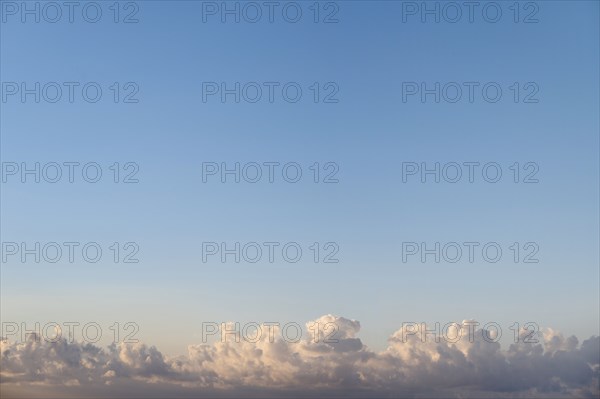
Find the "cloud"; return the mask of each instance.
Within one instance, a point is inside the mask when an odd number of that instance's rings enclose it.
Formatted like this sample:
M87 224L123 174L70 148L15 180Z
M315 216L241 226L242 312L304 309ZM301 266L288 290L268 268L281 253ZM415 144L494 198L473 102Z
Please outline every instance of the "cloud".
M157 348L143 344L123 344L100 348L91 344L69 343L63 339L54 344L31 336L27 342L2 342L0 370L2 397L94 396L145 397L241 397L325 397L416 397L420 396L435 397L598 397L600 393L600 337L593 337L581 343L574 337L567 338L552 329L545 330L539 343L516 343L504 350L494 339L493 332L478 329L468 320L450 327L446 339L424 341L415 325L405 325L390 337L388 347L380 352L371 351L359 340L360 322L328 314L305 325L311 336L303 337L297 342L283 339L280 329L273 327L273 334L263 334L251 340L230 339L211 344L190 345L186 357L171 358L162 354ZM521 341L527 337L528 331L521 331Z

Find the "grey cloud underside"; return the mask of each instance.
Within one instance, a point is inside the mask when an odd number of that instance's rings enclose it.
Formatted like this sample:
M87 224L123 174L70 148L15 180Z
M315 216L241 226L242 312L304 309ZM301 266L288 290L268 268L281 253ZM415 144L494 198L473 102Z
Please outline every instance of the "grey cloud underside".
M443 342L422 342L417 335L409 335L408 340L402 339L402 329L391 336L386 350L379 352L370 351L356 336L360 328L358 321L327 315L315 321L322 323L334 322L338 326L337 343L314 342L308 338L297 343L277 339L272 344L265 335L259 342L220 342L210 345L190 345L187 357L169 358L154 347L143 344L123 344L100 348L91 344L69 343L63 340L58 343L30 340L23 343L4 342L1 347L0 393L2 397L153 397L357 397L583 397L598 398L600 394L600 337L593 337L580 343L575 337L566 338L551 330L546 331L540 344L517 343L505 350L497 343L487 342L480 333L473 334L474 342L469 342L467 336L455 343Z

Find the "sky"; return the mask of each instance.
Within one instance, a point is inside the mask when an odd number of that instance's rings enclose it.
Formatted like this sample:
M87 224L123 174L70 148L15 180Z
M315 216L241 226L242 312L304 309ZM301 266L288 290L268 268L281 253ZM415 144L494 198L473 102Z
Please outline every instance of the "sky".
M324 317L360 321L360 340L373 354L390 349L388 339L406 323L495 322L502 327L502 348L512 344L511 325L530 323L579 338L579 342L600 334L599 275L599 2L593 1L480 2L469 18L468 2L327 1L278 2L272 10L261 2L156 1L76 3L69 22L69 9L59 3L1 1L0 37L1 223L0 307L3 323L99 323L103 332L99 347L111 343L114 323L137 325L136 338L170 356L189 356L189 345L201 343L204 323L304 323ZM54 264L54 246L37 262L13 243L32 248L58 242L64 253ZM93 242L103 250L100 261L85 261L81 248ZM240 243L240 263L231 254L222 259L221 242L230 250ZM34 169L39 162L40 183L22 169ZM440 261L422 251L435 248L439 242ZM74 242L74 261L70 263L65 242ZM256 245L246 243L258 243L263 256L253 264ZM289 260L299 246L303 254L296 263ZM23 8L39 9L39 22ZM421 172L437 165L439 177ZM272 263L265 242L275 243ZM473 262L464 243L474 243ZM238 162L240 177L220 171L233 170ZM240 9L239 22L226 10ZM57 163L63 175L53 184ZM253 184L257 164L262 172ZM457 245L463 256L454 261ZM454 179L457 164L462 177ZM91 165L83 177L82 165ZM503 256L494 259L498 246ZM281 252L291 242L291 252Z

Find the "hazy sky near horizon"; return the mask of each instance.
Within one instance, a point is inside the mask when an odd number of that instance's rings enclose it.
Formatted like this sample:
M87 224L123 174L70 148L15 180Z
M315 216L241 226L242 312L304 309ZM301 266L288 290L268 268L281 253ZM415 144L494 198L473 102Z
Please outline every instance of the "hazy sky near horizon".
M1 310L3 322L96 321L106 332L113 323L136 322L139 339L173 355L186 354L188 344L199 343L202 322L305 322L329 313L361 321L361 340L376 351L385 348L387 338L405 322L496 321L509 338L511 324L532 322L583 338L599 334L599 73L599 3L595 1L519 2L518 24L510 2L495 2L503 12L498 23L487 22L478 8L470 24L465 13L456 24L410 14L403 2L379 1L320 2L317 24L312 2L298 2L303 13L298 23L286 22L278 7L270 24L265 11L259 23L220 21L220 14L203 15L202 1L142 1L120 4L117 24L109 2L100 2L103 15L98 23L85 22L77 8L74 21L27 23L3 8L0 43L2 97L0 154L5 178L1 187L1 242L28 244L58 242L99 243L104 253L97 263L85 262L77 248L73 264L64 255L56 264L8 254L1 264ZM263 258L255 263L212 255L202 262L204 243L278 242L273 263ZM460 243L464 253L457 263L404 254L409 243ZM203 177L203 165L233 166L263 164L260 182L220 182L220 174ZM59 183L25 181L10 172L14 164L33 168L35 163L64 165ZM97 163L103 172L99 183L85 182L78 171L70 184L64 162ZM438 184L431 175L402 175L413 165L432 167L448 165ZM296 263L284 261L280 248L292 241L302 247L302 258ZM93 104L82 97L81 88L92 81L102 88L102 98ZM282 164L301 165L302 179L292 184L281 177ZM481 177L481 166L490 163L502 170L501 180L493 184ZM503 249L500 261L485 261L480 249L489 242ZM291 82L303 90L298 102L285 101L280 89ZM231 93L221 102L221 85L246 87L238 104ZM455 164L462 165L462 178L456 183L445 182ZM31 90L40 81L40 102L30 93L21 99L22 82ZM440 82L440 102L431 93L420 99L423 81L429 90ZM474 261L469 263L463 242L477 242ZM278 162L273 183L268 182L266 162ZM56 81L64 93L56 103L49 102L56 88L48 83ZM465 162L479 162L471 184ZM77 82L72 103L63 82ZM122 263L133 247L139 263ZM487 101L497 86L503 91L497 102ZM272 103L264 82L276 82ZM466 82L474 82L474 99L469 102ZM457 86L464 90L458 102L450 102ZM263 88L261 99L253 104L255 86ZM115 241L120 244L119 263L113 261ZM115 161L119 163L119 183L113 182ZM514 242L520 247L518 263L514 261ZM131 12L137 23L121 23ZM137 183L122 182L132 171ZM312 244L319 243L318 264ZM323 263L328 254L339 263ZM314 163L320 172L315 184ZM514 163L520 173L515 184ZM538 263L523 262L527 255Z

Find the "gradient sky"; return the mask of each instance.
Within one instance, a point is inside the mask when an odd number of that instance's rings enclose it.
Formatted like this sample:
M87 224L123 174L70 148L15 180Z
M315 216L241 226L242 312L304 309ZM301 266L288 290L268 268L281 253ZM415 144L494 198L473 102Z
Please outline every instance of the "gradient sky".
M494 25L477 16L474 23L421 23L415 16L402 24L402 2L339 1L338 24L315 24L307 13L299 23L221 23L214 16L203 24L201 1L142 1L135 24L114 24L108 17L97 23L22 23L12 17L1 24L1 82L96 81L106 88L114 82L136 82L140 87L137 104L112 103L107 96L100 102L21 103L13 99L1 104L1 162L98 162L106 168L114 162L139 163L138 184L89 183L23 184L14 178L1 185L1 233L3 242L95 241L104 243L135 241L140 247L138 264L113 264L108 255L99 263L54 264L12 261L1 264L1 319L13 321L97 321L103 326L132 320L140 326L139 338L173 354L184 353L187 343L198 342L202 321L296 321L300 323L330 313L362 321L361 337L368 346L382 349L388 336L405 321L450 322L469 318L500 323L504 327L529 321L583 337L598 334L599 196L599 50L598 1L539 1L538 24L513 23L509 13ZM202 263L201 249L203 241L298 241L306 248L313 242L337 242L340 248L338 264L312 263L308 252L300 263ZM202 162L298 162L306 169L315 162L337 162L339 184L288 183L222 184L215 179L202 183ZM316 104L306 99L294 104L283 102L236 103L202 102L202 82L295 81L306 87L315 82L337 82L339 104ZM402 263L401 242L497 241L506 249L512 242L537 242L539 263L513 263L507 252L499 263ZM461 162L501 163L505 177L498 183L423 184L414 179L402 183L402 162ZM402 102L402 86L402 82L497 82L506 90L500 102ZM538 184L513 184L507 167L515 162L539 164ZM514 103L507 88L515 82L538 84L538 104ZM312 2L302 2L305 13Z

